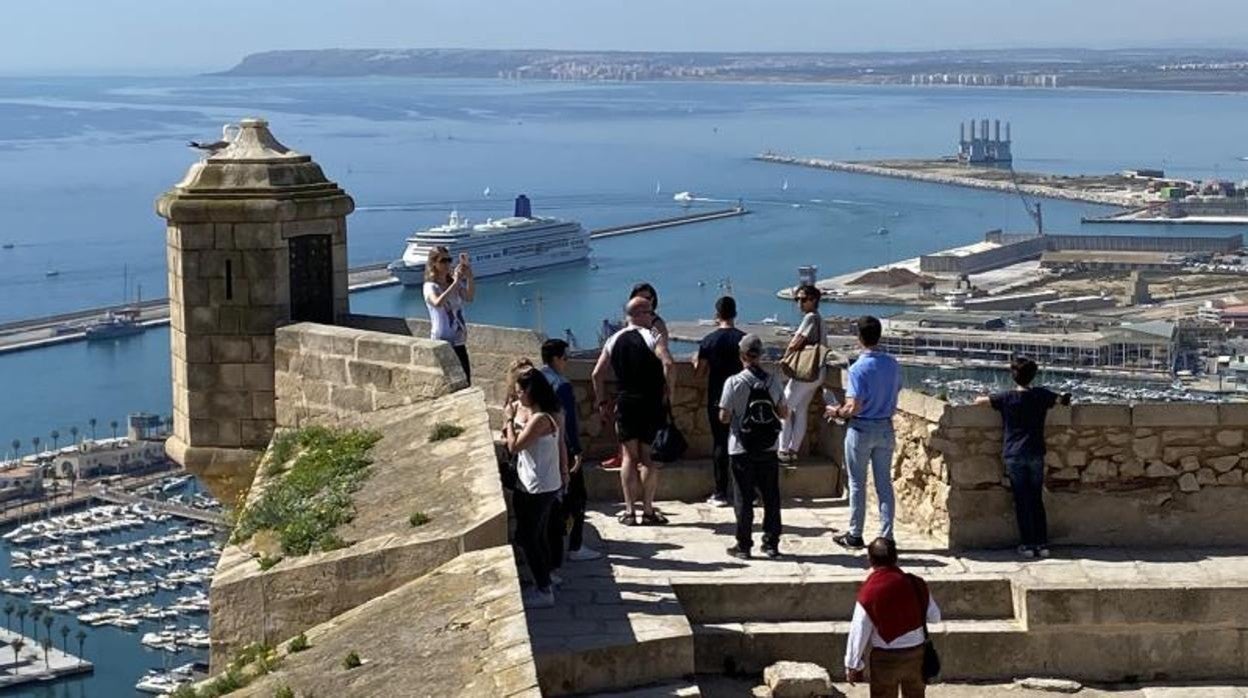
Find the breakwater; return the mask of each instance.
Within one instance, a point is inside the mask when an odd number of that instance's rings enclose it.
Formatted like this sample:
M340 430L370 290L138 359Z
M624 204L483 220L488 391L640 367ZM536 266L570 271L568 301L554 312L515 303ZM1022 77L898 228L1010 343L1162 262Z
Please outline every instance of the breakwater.
M890 166L886 163L866 163L795 157L772 153L764 153L754 157L755 161L836 171L987 190L1010 194L1015 194L1016 186L1010 179L988 179L969 175L960 175L947 172L957 163L949 163L949 168L933 171ZM1078 187L1076 178L1070 178L1067 186L1045 185L1021 182L1016 187L1025 194L1037 197L1114 206L1134 206L1139 204L1139 199L1128 193L1096 191ZM1026 177L1022 172L1019 177Z

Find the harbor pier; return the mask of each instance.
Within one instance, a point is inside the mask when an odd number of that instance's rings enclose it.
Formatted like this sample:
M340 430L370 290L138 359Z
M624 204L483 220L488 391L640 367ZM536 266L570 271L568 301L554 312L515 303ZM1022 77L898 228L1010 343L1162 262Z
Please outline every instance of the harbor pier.
M94 672L94 667L92 663L56 647L55 642L47 651L46 664L42 646L36 640L5 629L0 629L0 642L4 645L0 650L0 690L34 682L45 682L68 676ZM15 661L12 645L15 640L23 641L23 647Z
M93 498L116 504L142 504L157 512L220 526L225 525L225 520L222 514L193 507L131 494L127 492L102 486L98 486L91 489L90 493Z

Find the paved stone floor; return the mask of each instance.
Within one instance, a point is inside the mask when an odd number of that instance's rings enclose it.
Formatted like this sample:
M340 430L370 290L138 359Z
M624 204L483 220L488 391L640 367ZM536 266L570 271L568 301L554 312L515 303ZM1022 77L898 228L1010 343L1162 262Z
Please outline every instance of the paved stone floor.
M699 503L661 502L658 507L670 518L670 525L657 527L625 527L616 521L617 506L596 503L588 515L587 544L608 554L595 562L565 562L555 608L526 611L535 653L573 652L690 634L690 625L672 587L672 582L794 581L861 580L867 571L865 552L842 549L831 537L847 527L848 511L844 500L786 500L783 511L782 559L741 561L726 555L734 530L732 510ZM1024 577L1031 585L1080 585L1111 587L1242 584L1248 581L1248 552L1196 548L1175 549L1055 548L1050 560L1023 561L1011 550L949 552L901 524L895 532L903 567L929 578ZM933 696L992 695L977 687L964 694L949 686ZM873 510L867 520L868 535L878 526ZM756 512L756 532L761 521L761 508Z
M1085 688L1072 694L1023 689L1013 684L937 684L928 688L927 695L933 698L990 698L994 696L1005 696L1009 698L1055 698L1068 695L1085 698L1248 698L1248 686L1178 685L1134 687ZM599 694L605 698L753 698L752 690L757 682L736 680L717 677L702 677L697 684L684 683L650 687L624 692ZM867 698L870 689L862 685L852 687L839 682L836 686L847 698Z

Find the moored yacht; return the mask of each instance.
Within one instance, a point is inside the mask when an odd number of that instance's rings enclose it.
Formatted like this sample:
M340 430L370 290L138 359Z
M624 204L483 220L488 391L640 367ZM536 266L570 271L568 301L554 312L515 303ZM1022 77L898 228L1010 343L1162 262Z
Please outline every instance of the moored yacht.
M533 216L529 199L523 195L517 197L513 216L474 225L453 210L448 223L418 232L408 239L402 258L391 263L387 269L405 286L419 286L423 284L426 261L430 250L437 246L446 246L455 260L462 253L468 255L476 278L486 277L581 261L587 258L590 252L588 232L577 222Z

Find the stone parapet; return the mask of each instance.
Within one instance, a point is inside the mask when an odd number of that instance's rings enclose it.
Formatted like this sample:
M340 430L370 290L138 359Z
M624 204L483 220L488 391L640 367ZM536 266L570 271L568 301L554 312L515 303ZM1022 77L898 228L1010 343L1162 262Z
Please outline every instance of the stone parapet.
M1184 544L1195 538L1212 545L1236 545L1248 542L1248 486L1248 411L1234 405L1168 403L1134 405L1081 404L1050 410L1046 426L1046 503L1051 541L1058 544L1167 546ZM957 548L1002 546L1017 542L1013 503L1001 456L1002 429L999 415L988 406L951 406L931 397L903 391L896 420L898 450L893 469L899 517Z
M263 570L249 541L227 546L217 566L210 593L213 668L218 669L232 652L249 642L277 643L416 579L467 551L507 544L507 518L483 396L480 390L468 389L413 404L354 413L318 413L313 421L331 423L336 427L372 430L381 433L381 440L373 447L371 472L361 488L351 494L356 516L335 531L349 546L334 551L287 558ZM460 435L433 443L430 437L436 425L446 423L465 429ZM331 343L342 338L337 330L313 333L296 326L287 336L317 337ZM261 495L270 476L259 472L247 500L252 503ZM428 523L415 528L408 519L417 512L427 515ZM405 337L406 342L434 343ZM365 344L357 337L356 348Z
M541 698L520 595L519 580L511 548L502 546L465 554L400 587L307 630L308 649L294 654L281 647L275 670L232 695L270 698L284 685L300 696L396 696L400 695ZM341 664L350 651L358 654L363 666L349 670Z
M276 332L275 360L276 421L280 427L295 427L336 422L340 417L367 413L436 398L464 388L467 384L457 358L449 344L417 337L382 333L354 328L301 323L281 328Z

